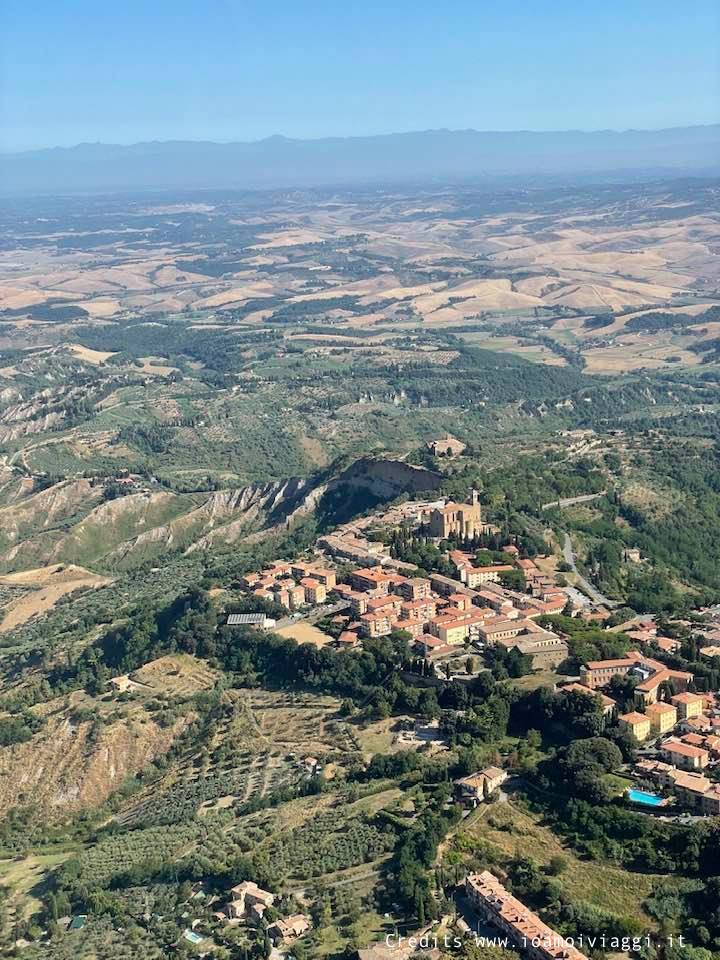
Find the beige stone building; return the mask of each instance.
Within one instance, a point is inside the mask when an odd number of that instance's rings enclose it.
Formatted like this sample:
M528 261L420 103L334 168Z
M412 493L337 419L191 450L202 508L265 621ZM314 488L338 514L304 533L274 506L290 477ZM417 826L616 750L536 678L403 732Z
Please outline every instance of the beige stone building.
M453 535L466 539L471 539L482 534L487 526L482 522L481 508L478 502L477 492L473 491L471 504L450 501L442 507L433 508L430 513L429 525L431 536L441 538L446 538Z
M506 781L508 776L506 771L498 767L490 766L478 772L462 778L455 781L456 793L461 802L475 805L488 797Z
M260 919L267 908L273 905L275 898L274 894L260 888L252 881L244 881L230 889L231 899L226 908L228 916L232 919L240 919L248 917L255 919Z

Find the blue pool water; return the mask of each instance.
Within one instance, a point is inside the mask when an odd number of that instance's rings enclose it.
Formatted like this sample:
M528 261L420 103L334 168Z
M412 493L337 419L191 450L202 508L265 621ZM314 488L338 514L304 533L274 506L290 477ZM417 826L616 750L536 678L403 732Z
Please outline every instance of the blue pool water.
M632 802L649 806L658 806L664 803L664 799L658 795L635 789L629 789L627 795L628 799Z

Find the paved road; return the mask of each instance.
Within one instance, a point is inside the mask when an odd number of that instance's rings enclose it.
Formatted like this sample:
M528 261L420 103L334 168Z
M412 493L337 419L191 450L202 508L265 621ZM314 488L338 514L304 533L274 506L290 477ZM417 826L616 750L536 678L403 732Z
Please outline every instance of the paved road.
M280 628L300 623L308 623L312 624L325 617L345 610L350 608L350 602L342 600L331 605L325 605L314 610L300 618L287 617L277 621L275 628Z
M589 597L573 586L564 587L563 589L566 594L576 608L582 610L588 608L592 608L593 604Z
M611 609L617 606L616 602L611 600L603 595L587 580L579 573L577 567L571 539L567 532L564 539L563 550L564 559L571 569L576 575L580 584L596 604L605 606Z
M543 510L551 508L564 507L571 506L576 504L588 502L601 497L605 495L607 491L603 490L597 493L588 494L570 498L561 499L542 504L541 509Z

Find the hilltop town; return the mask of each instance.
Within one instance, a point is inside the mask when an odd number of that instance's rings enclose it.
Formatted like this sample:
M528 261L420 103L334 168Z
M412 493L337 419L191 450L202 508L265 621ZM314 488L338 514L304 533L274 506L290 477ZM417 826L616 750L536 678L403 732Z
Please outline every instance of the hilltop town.
M538 618L563 611L572 601L568 592L554 585L553 578L543 574L532 559L521 557L518 547L509 543L502 548L504 563L493 562L489 550L438 549L438 557L453 570L452 577L433 571L422 577L415 566L396 557L384 542L367 539L368 527L406 537L421 536L429 544L478 543L497 533L497 529L484 521L475 491L471 503L412 501L360 521L353 521L318 539L314 561L276 561L263 571L245 573L240 582L251 596L280 603L288 612L322 607L330 599L332 612L321 618L329 634L317 636L317 642L348 649L358 648L364 638L379 638L400 630L407 635L418 655L437 670L450 658L497 644L531 657L533 668L554 667L567 658L568 646L556 635L538 625ZM364 564L348 571L339 584L336 571L328 562L344 567L354 562ZM503 586L503 579L522 586L521 590ZM292 629L285 628L287 637L295 635Z
M262 612L228 615L228 624L282 629L287 637L309 638L303 624L313 620L312 642L343 650L361 649L364 640L391 636L402 637L422 665L421 675L464 682L483 669L485 654L514 654L528 672L555 671L568 660L569 646L563 631L547 629L548 618L560 614L603 625L611 612L541 570L535 559L524 557L515 542L499 547L508 562L496 563L484 543L497 539L499 528L484 520L476 490L468 502L410 501L346 524L318 539L312 559L289 561L277 560L261 571L245 573L240 582L249 597L285 606L288 616L278 622ZM622 657L583 662L577 678L557 676L556 690L590 697L601 708L604 724L613 724L641 747L641 758L627 770L640 787L658 787L666 796L628 787L627 799L637 806L664 807L674 803L699 814L720 815L720 784L704 774L720 761L720 702L713 691L698 692L694 673L675 669L644 652L630 649ZM396 536L419 537L436 548L439 561L452 567L452 577L428 570L426 577L389 547ZM641 620L611 628L651 652L657 651L671 662L682 646L679 640L660 635L653 620ZM493 767L490 777L482 771L458 781L463 799L481 800L507 776ZM608 694L616 678L625 680L624 700L631 691L632 709L625 710ZM698 634L712 640L720 629L720 610ZM710 662L720 654L718 646L700 646L699 656ZM369 534L385 538L371 541Z
M639 840L613 868L624 883L639 883L632 924L648 924L653 894L639 877L675 856L681 831L698 852L698 872L715 832L704 832L720 812L720 607L699 605L682 616L635 615L607 598L528 529L511 530L483 491L468 485L465 496L403 494L298 542L291 534L253 566L250 560L148 615L142 608L100 637L73 661L51 663L40 686L32 663L2 728L11 774L46 737L81 739L82 754L117 752L122 729L170 745L129 778L121 792L105 786L110 820L93 841L71 795L63 768L35 788L45 819L69 832L71 849L47 875L48 899L40 922L22 919L25 901L14 895L16 947L31 957L39 943L122 942L122 915L145 946L157 938L193 955L299 957L341 941L344 954L366 960L407 960L412 954L465 954L480 933L507 938L505 946L535 960L582 960L596 953L576 938L593 928L563 919L578 897L564 878L586 873L581 860L597 835L608 850L631 822ZM580 509L610 495L597 478L598 491L544 503L539 512ZM447 434L426 445L435 461L466 461L464 445ZM603 891L592 902L624 930L612 893ZM156 887L170 868L184 880L177 897ZM149 906L142 914L127 903L126 892L139 885ZM5 832L8 845L26 842L15 823ZM639 552L624 559L630 567L649 563ZM435 473L402 473L418 484ZM534 839L526 850L518 846L523 831Z
M227 613L227 627L271 631L318 647L360 655L366 645L386 638L407 647L406 675L420 683L469 685L484 672L513 677L551 677L554 699L569 710L593 715L596 735L620 746L614 771L616 800L642 816L679 820L720 815L720 701L703 671L676 668L683 646L681 624L669 625L667 636L653 616L611 625L611 610L566 583L544 556L530 556L522 542L502 542L501 529L485 516L475 489L466 500L406 500L349 522L324 535L298 559L277 558L260 570L244 572L238 583L243 613ZM492 870L459 874L455 868L456 899L461 911L451 923L445 915L412 936L396 936L357 951L361 960L404 960L414 953L442 954L442 944L461 943L484 926L533 960L585 960L586 955L507 888ZM499 802L511 804L524 785L524 773L513 758L495 754L495 762L455 778L449 800L460 808L460 823ZM574 639L580 629L638 646L613 658L583 660L573 676ZM447 721L434 719L397 732L397 748L449 749ZM708 610L693 624L699 662L714 664L720 627L720 610ZM272 941L286 946L311 933L312 917L299 912L267 928ZM225 924L250 916L274 902L271 892L253 889L250 912L231 901L216 917ZM435 570L404 560L403 545L422 543ZM310 757L306 762L316 775L324 768L322 762Z

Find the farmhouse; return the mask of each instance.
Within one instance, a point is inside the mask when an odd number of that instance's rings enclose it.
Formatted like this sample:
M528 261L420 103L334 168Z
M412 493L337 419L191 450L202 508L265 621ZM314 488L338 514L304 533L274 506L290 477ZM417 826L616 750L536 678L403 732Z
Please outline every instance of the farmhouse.
M232 919L241 919L247 917L260 920L267 908L273 905L275 898L273 894L261 888L252 881L244 881L230 889L232 898L227 907L228 916Z
M507 771L491 765L483 770L455 781L456 792L461 802L475 806L480 802L486 799L507 780Z
M286 918L277 920L268 927L268 934L273 943L285 943L294 940L306 933L310 928L310 924L306 916L302 914L294 914Z
M472 539L484 533L488 525L483 524L477 491L473 490L471 504L448 501L444 506L434 508L430 511L429 526L431 535L438 538L445 539L453 535L465 539Z

